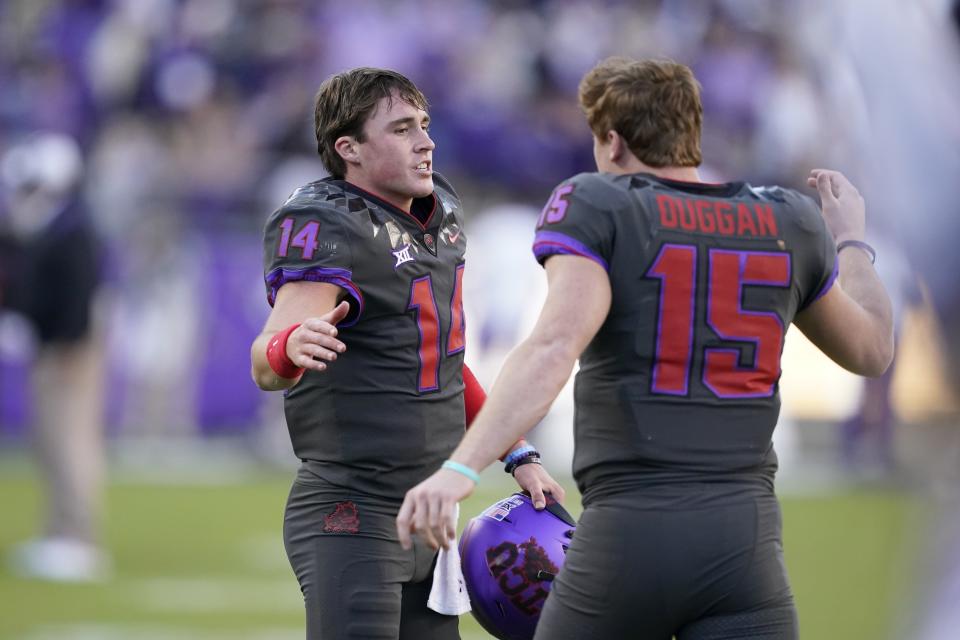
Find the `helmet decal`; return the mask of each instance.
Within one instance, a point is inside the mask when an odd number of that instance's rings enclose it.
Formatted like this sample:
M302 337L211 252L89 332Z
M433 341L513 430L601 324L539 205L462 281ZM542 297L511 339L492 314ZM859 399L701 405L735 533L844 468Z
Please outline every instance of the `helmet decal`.
M465 580L474 616L487 631L501 640L527 640L531 638L554 579L559 572L576 523L560 504L550 499L548 509L537 511L528 495L517 493L493 504L469 522L461 537L460 551Z

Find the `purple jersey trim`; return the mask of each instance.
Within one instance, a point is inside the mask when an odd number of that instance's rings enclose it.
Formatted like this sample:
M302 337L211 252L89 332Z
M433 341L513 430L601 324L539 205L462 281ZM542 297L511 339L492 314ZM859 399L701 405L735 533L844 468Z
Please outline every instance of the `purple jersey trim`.
M357 310L352 319L342 322L337 326L344 327L350 327L357 323L363 311L363 298L358 286L352 280L352 272L346 269L336 268L312 267L300 269L290 269L279 267L269 273L265 278L268 291L267 298L271 308L274 304L277 292L283 284L296 281L324 282L336 285L344 289L357 303Z
M839 256L836 257L831 275L820 290L806 306L808 306L825 295L833 285L837 278L839 273Z
M575 255L582 256L594 261L603 267L605 271L609 272L609 266L606 261L581 242L571 237L561 233L552 231L541 231L536 233L534 241L533 252L538 261L542 263L547 256L558 254Z

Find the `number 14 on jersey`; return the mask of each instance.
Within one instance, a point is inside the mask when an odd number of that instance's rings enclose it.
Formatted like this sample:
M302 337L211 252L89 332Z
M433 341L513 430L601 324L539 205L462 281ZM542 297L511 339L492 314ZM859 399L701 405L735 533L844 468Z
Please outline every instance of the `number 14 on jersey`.
M414 311L419 334L419 343L418 354L419 360L418 383L418 391L422 393L438 390L441 352L441 331L439 313L431 275L415 278L411 283L408 310ZM445 355L449 357L463 351L465 347L465 322L462 299L462 284L464 264L456 266L453 290L450 302L450 326L447 333Z

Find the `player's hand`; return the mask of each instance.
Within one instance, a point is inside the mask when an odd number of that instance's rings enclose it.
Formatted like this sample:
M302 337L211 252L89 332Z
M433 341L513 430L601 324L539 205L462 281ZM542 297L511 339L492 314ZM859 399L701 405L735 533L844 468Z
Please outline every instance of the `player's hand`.
M300 326L291 333L287 341L287 355L296 366L315 371L325 371L327 363L335 361L340 353L346 351L346 345L336 338L338 331L335 325L346 317L350 309L348 301L342 301L333 309L322 316L306 318Z
M432 549L444 548L449 549L456 536L455 507L457 503L471 494L476 484L469 478L457 472L446 469L441 469L407 492L397 517L397 532L401 547L409 550L412 546L411 534L419 534Z
M826 169L813 169L807 180L808 185L817 189L820 196L823 215L827 226L836 243L848 240L863 241L865 233L865 202L856 187L840 172Z
M541 464L531 463L519 466L515 469L513 475L520 488L529 493L536 509L543 509L546 505L545 493L549 493L555 500L562 503L565 498L565 492L559 483L554 480Z

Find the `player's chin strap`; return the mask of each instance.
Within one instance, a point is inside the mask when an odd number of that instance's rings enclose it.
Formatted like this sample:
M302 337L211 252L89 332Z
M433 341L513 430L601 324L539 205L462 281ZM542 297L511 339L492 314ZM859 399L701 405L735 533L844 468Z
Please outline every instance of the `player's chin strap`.
M441 548L439 552L434 570L432 587L429 595L427 604L430 609L444 615L461 615L470 611L471 607L461 567L459 553L457 547L453 546L449 550ZM455 527L459 516L459 504L454 509Z

